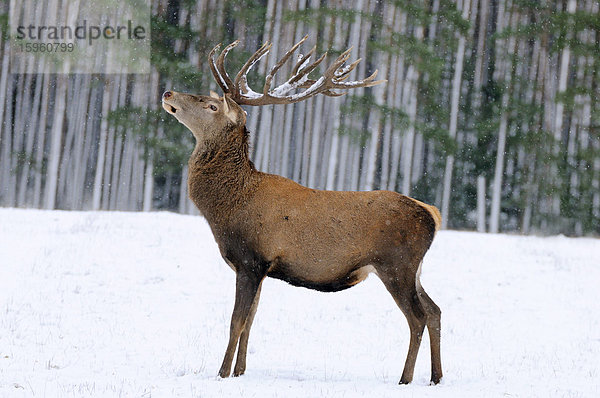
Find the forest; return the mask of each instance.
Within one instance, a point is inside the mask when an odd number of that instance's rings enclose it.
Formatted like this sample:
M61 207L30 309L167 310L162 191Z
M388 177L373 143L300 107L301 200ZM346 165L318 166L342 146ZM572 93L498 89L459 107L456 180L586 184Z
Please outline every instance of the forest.
M600 235L600 17L598 0L417 0L285 0L151 0L151 54L150 73L50 73L42 67L23 71L10 64L10 1L1 3L0 130L0 206L76 210L170 211L197 214L186 193L187 160L194 146L192 134L160 108L161 93L168 89L206 95L211 90L219 91L206 60L215 44L242 41L228 56L227 70L234 74L267 39L274 45L247 77L254 90L262 88L266 74L292 45L308 34L309 38L299 50L305 53L315 44L318 54L328 51L327 60L311 74L317 78L339 53L352 46L351 60L363 59L349 78L359 80L376 71L385 84L352 90L340 97L317 96L296 104L246 107L252 159L259 170L280 174L312 188L338 190L393 190L440 207L444 228L530 234ZM284 65L275 79L284 82L292 65ZM67 0L48 0L61 10Z

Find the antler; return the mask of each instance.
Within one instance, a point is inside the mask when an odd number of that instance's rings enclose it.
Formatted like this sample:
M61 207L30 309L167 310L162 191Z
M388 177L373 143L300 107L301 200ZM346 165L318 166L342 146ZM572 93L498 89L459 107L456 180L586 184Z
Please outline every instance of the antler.
M344 66L349 57L352 48L347 49L327 68L322 77L316 80L308 79L308 75L325 59L327 52L310 64L311 58L315 52L315 46L305 55L300 55L294 67L288 80L275 88L271 89L273 78L277 72L308 37L308 34L288 51L271 69L266 77L262 93L255 92L249 86L247 80L247 74L257 62L270 51L272 44L266 41L246 62L232 81L225 69L224 62L228 52L239 44L239 39L226 46L215 61L214 56L220 47L220 43L209 52L209 64L216 81L225 93L230 95L235 102L242 105L253 105L284 104L298 102L309 98L321 93L330 96L340 96L346 93L331 91L332 89L345 90L361 87L370 87L386 81L384 80L373 81L377 75L377 70L366 79L355 81L346 82L345 80L362 59L357 60L348 65ZM289 93L300 88L306 89L295 94Z

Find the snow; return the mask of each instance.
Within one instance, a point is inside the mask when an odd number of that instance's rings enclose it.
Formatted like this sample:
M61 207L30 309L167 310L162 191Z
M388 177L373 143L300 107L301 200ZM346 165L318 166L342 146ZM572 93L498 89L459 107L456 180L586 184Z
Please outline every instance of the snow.
M245 73L241 76L240 81L240 86L239 88L245 98L254 99L261 97L264 95L256 92L249 87L247 80L247 74L251 71L254 66L258 62L270 52L268 48L264 53L250 63Z
M271 91L270 95L274 97L284 97L287 93L295 88L295 87L290 84L289 80L277 87ZM294 77L296 76L294 74L290 80Z
M306 81L308 80L308 75L304 75L301 79L292 84L290 82L298 76L309 63L311 59L310 55L298 68L296 74L293 75L285 82L271 91L270 95L274 97L286 97L287 93L295 89ZM303 54L298 54L298 62L302 61Z
M252 99L256 99L262 97L263 95L256 92L249 87L246 77L245 76L240 80L241 84L241 92L243 93L243 97L245 98Z
M600 244L599 239L554 237L544 238L441 231L425 259L422 277L424 287L442 309L442 355L445 377L439 386L429 386L430 369L428 339L424 337L411 386L398 386L408 344L408 330L405 319L375 275L350 290L328 294L292 287L278 280L266 279L250 341L246 376L221 380L216 376L227 341L230 312L233 306L234 274L221 259L206 222L199 217L159 213L76 212L0 209L0 397L203 397L232 396L259 397L599 397L600 317Z
M339 68L335 71L334 75L337 77L339 77L349 72L349 71L352 66L352 64L350 64L343 67L344 68Z
M291 101L296 101L300 99L301 98L308 97L315 91L322 86L324 81L324 77L320 77L319 79L304 91L293 95L289 97Z
M211 56L209 61L213 64L214 68L211 68L218 78L220 82L222 87L228 87L223 76L221 74L214 61L213 57ZM223 51L225 55L223 56L226 56L231 49L231 48L236 47L234 46L238 44L235 42L227 46ZM215 47L217 51L220 46L220 44Z
M308 56L302 63L302 64L298 66L297 71L297 73L293 76L296 76L308 66L311 60L312 56ZM300 62L304 56L303 54L299 54L297 58L297 62Z

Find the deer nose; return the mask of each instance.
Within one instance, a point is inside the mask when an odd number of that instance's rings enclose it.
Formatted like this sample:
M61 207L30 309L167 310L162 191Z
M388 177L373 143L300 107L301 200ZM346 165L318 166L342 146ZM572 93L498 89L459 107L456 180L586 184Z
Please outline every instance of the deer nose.
M165 91L163 94L163 99L168 99L173 96L173 93L170 91Z

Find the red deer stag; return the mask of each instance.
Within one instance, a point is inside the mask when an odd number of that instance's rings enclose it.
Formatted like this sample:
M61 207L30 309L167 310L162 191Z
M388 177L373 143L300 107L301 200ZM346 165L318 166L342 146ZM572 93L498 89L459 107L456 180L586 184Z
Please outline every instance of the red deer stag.
M248 131L245 126L246 116L240 105L286 104L304 100L320 93L331 96L343 95L335 90L368 87L383 82L374 80L377 72L361 81L345 81L361 59L344 66L349 57L350 49L342 53L316 81L307 77L324 59L326 54L310 63L315 48L299 59L287 81L271 89L274 75L306 38L305 37L285 54L268 73L262 93L255 92L248 86L246 74L270 50L268 42L250 57L233 80L225 70L224 62L227 54L239 41L229 44L215 60L218 44L209 55L211 71L225 95L202 96L166 91L162 98L162 107L193 133L196 144L189 161L188 191L190 197L208 222L224 260L236 273L236 292L229 340L219 375L224 378L229 376L235 351L239 343L233 376L244 374L249 334L258 303L262 282L266 276L283 280L293 285L328 292L343 290L361 282L372 272L379 277L406 317L410 328L410 344L400 384L412 382L415 363L424 328L428 328L430 339L432 383L438 383L442 376L440 353L440 309L424 291L419 279L421 263L439 227L441 218L437 208L392 191L353 192L325 191L306 188L289 179L257 171L248 155Z

